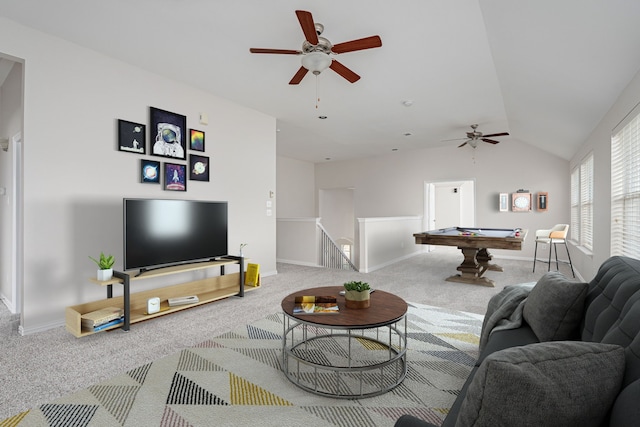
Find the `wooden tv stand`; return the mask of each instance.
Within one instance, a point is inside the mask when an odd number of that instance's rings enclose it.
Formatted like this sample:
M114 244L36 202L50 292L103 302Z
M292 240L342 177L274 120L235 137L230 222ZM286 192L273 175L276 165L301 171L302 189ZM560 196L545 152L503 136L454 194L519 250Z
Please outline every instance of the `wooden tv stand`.
M137 277L125 272L114 271L114 277L107 281L99 281L95 279L89 279L93 283L107 287L107 299L66 307L66 329L77 338L97 333L81 328L81 316L86 313L112 306L124 308L124 323L103 330L121 328L127 332L132 324L233 296L243 297L245 291L258 289L252 286L245 290L244 257L228 256L214 261L181 265L148 271ZM220 267L220 275L202 279L134 293L130 292L131 282L192 271L207 269L216 267ZM198 295L199 302L191 304L169 307L167 299L182 296ZM159 312L152 314L146 314L147 308L147 300L153 297L159 297L161 301L161 307ZM119 297L113 297L113 284L120 284L124 287L123 295ZM239 273L225 274L225 266L239 264Z

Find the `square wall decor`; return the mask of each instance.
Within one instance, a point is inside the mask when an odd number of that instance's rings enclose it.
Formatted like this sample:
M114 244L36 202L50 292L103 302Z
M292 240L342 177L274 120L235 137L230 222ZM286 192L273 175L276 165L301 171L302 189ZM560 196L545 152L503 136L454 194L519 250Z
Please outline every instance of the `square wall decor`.
M141 183L147 183L160 184L160 177L161 173L160 168L160 162L151 160L141 159Z
M163 157L168 157L185 160L186 158L186 116L166 111L152 107L150 107L150 114L151 154Z
M119 119L118 122L118 147L120 151L122 151L140 154L146 154L146 125Z
M191 154L190 153L189 160L189 164L190 168L189 175L189 179L197 181L209 181L209 157Z
M186 178L186 165L177 164L169 163L164 163L164 183L165 181L164 189L170 191L186 191L187 187Z

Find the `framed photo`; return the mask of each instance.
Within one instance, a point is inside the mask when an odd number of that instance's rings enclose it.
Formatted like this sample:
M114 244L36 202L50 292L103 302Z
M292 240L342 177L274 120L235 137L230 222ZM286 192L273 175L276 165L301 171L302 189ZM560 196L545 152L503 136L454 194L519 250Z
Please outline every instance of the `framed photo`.
M171 191L186 191L187 187L186 178L186 165L177 164L169 163L164 163L164 189Z
M150 107L150 152L154 155L164 157L168 157L185 160L186 158L186 116L173 113L152 107Z
M189 179L196 181L209 181L209 157L191 154L190 153L189 160Z
M140 154L146 154L146 127L144 124L140 124L120 119L118 119L118 147L120 151L123 151Z
M159 184L161 172L160 167L160 162L151 160L141 159L141 173L140 177L142 183L148 183Z
M537 195L537 205L538 211L545 212L548 210L548 192L539 192Z
M499 211L502 212L507 212L509 209L509 204L508 199L509 201L508 193L500 193L499 196Z
M193 129L190 129L190 149L196 151L205 152L205 132Z

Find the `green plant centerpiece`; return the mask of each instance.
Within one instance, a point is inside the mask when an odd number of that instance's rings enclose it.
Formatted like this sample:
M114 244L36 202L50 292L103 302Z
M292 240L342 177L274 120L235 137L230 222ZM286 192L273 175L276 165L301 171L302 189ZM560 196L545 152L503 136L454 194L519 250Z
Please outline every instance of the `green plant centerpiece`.
M368 308L370 305L370 287L368 283L360 281L351 281L344 283L345 293L345 304L347 308L352 308L357 309Z
M110 280L113 275L113 266L115 262L115 258L111 255L106 255L101 251L99 259L89 256L90 259L98 265L97 278L98 280L103 281Z

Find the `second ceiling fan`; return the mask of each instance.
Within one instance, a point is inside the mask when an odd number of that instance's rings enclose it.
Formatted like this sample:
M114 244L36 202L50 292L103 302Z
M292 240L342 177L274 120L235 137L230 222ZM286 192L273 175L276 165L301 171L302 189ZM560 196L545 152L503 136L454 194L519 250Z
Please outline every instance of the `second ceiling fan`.
M485 135L481 132L477 131L478 124L471 124L472 131L466 133L468 139L457 147L460 148L468 144L472 147L476 149L478 141L483 141L492 144L497 144L500 142L489 138L501 136L508 136L509 134L508 132L504 132Z
M327 39L320 36L324 29L323 25L314 22L312 14L308 11L296 10L296 14L306 39L303 43L301 50L272 49L262 48L250 48L250 53L277 54L302 55L302 65L288 84L298 85L309 71L317 76L328 67L351 83L358 81L360 76L336 60L329 57L332 55L373 48L382 46L381 38L377 35L341 43L334 45Z

